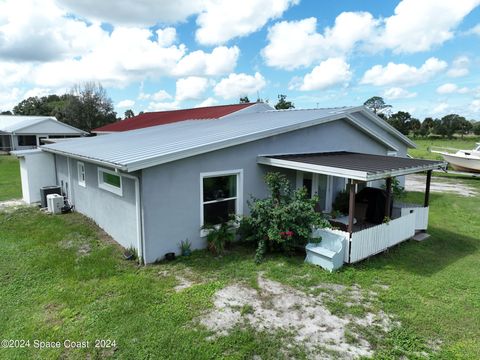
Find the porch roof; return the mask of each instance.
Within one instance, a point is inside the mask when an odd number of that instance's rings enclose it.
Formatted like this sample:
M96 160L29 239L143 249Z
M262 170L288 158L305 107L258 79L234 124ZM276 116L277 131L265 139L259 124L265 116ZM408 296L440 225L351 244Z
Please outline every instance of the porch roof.
M380 155L375 155L340 151L342 152L333 152L302 154L274 155L265 155L256 157L258 163L277 167L286 168L340 177L363 181L369 181L421 172L429 170L445 168L446 163L442 161L436 161L408 158Z

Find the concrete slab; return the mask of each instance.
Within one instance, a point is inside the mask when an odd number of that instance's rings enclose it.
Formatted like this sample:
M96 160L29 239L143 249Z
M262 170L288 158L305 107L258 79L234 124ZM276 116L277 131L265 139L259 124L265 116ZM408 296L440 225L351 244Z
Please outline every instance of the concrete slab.
M429 238L430 236L431 235L425 232L417 232L412 239L420 242L425 240Z

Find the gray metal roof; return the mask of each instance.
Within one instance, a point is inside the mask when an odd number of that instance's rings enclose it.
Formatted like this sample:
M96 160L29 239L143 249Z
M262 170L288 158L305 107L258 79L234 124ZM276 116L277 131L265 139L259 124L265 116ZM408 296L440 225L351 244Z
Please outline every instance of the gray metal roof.
M87 160L123 170L128 172L235 145L342 118L353 112L362 111L363 107L336 108L303 110L266 111L260 113L242 114L234 115L220 119L202 120L190 120L136 130L87 138L73 139L67 142L41 146L44 150Z
M31 126L38 125L41 127L36 127L35 131L39 131L40 133L53 134L59 134L86 135L86 132L63 122L58 121L54 116L33 116L11 115L0 115L0 132L11 134L28 134Z
M27 116L5 115L0 115L0 131L5 132L11 133L24 128L44 121L48 119L52 120L57 121L56 118L48 116Z
M301 170L306 170L318 173L331 175L365 181L369 181L430 170L444 168L447 164L442 161L437 161L399 157L348 152L328 152L324 153L300 154L259 156L257 162L268 165Z

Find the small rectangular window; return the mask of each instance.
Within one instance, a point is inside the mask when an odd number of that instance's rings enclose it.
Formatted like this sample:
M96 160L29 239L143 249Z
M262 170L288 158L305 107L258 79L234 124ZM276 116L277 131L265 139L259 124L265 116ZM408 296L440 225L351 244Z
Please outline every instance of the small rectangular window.
M77 162L78 180L78 184L83 187L86 187L86 181L85 170L85 166L83 162Z
M104 183L108 184L115 187L120 188L121 186L120 176L112 174L105 172L103 172L103 179Z
M122 187L122 177L113 171L101 168L98 168L98 177L99 187L103 189L114 193L122 197L123 192Z

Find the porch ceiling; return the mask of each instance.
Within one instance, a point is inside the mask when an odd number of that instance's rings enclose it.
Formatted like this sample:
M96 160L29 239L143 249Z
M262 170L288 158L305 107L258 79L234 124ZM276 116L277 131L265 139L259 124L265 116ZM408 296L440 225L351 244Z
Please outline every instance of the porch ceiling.
M325 153L297 154L281 155L265 155L257 157L257 163L278 167L286 168L340 177L363 181L369 181L421 172L429 170L445 168L446 162L379 155L366 154L349 152L327 152Z

